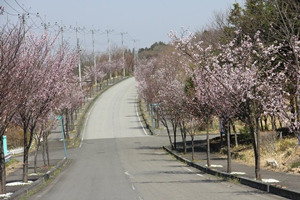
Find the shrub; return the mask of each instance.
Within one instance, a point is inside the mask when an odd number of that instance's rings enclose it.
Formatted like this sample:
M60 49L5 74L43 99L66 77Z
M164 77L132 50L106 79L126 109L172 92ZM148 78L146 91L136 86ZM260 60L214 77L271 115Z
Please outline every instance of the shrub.
M299 161L292 163L291 168L296 168L300 167L300 161Z

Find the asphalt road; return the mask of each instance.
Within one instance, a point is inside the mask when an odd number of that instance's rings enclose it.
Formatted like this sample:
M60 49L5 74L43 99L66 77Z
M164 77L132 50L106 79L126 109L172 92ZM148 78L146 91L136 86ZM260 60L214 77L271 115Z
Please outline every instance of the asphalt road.
M32 197L31 199L54 200L100 199L111 200L140 200L197 199L239 199L247 200L254 199L280 199L279 197L273 196L251 188L237 184L226 182L211 176L204 174L179 162L162 150L160 146L168 144L168 139L163 136L156 137L150 136L146 136L141 126L138 118L136 114L136 92L134 79L131 78L114 86L102 95L97 101L90 113L88 118L83 136L83 141L81 147L69 152L72 159L72 164L65 170L47 187L42 191Z

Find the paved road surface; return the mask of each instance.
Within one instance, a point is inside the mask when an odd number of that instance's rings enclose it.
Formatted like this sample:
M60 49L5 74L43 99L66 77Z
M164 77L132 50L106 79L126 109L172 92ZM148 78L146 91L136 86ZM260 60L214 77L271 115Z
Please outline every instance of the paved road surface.
M70 167L59 175L48 187L30 199L54 200L100 199L109 200L159 200L178 199L182 200L187 199L239 199L247 200L254 199L279 199L281 198L266 194L248 187L222 181L214 177L202 174L198 171L184 165L165 153L160 147L168 143L168 139L162 136L156 137L146 136L136 115L136 92L134 79L131 78L115 86L114 86L100 97L92 109L87 122L83 142L81 148L73 150L69 153L72 159L72 163Z

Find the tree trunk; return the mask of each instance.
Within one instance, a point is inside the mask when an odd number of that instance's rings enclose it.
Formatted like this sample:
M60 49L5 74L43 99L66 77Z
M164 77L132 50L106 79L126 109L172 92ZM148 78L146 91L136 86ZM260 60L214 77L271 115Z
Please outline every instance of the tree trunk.
M272 131L276 130L275 123L275 119L273 118L275 118L272 114L271 119Z
M171 137L170 132L166 119L162 119L162 123L165 127L167 130L167 132L170 144L172 151L174 148Z
M43 135L42 151L42 155L44 167L45 166L47 165L46 162L46 155L44 154L46 154L45 150L46 152L45 145L45 136Z
M257 146L257 152L256 169L257 179L261 181L261 175L260 160L260 139L261 141L260 134L259 126L258 123L259 119L257 116L256 121L256 134L257 142L256 140Z
M70 114L70 129L71 131L74 130L74 119L73 114L74 116L74 110L73 109L69 110L71 111Z
M207 150L207 166L210 167L210 146L209 131L209 124L207 119L206 130L206 136Z
M186 131L185 124L183 121L181 128L181 130L183 145L183 153L186 154L187 152L186 136Z
M37 162L38 150L40 146L41 142L40 143L40 139L39 137L36 141L36 146L34 156L34 173L37 173Z
M30 147L32 143L34 130L35 129L35 125L30 128L29 139L28 141L27 131L27 127L23 128L24 134L24 145L23 162L23 182L26 183L28 182L28 159Z
M260 162L260 153L258 149L258 147L259 141L258 143L259 138L259 134L255 133L257 132L257 125L255 129L254 122L255 124L254 120L251 119L251 117L249 117L249 123L248 121L251 136L252 138L252 144L254 152L255 162L255 174L256 180L261 180ZM256 132L255 130L256 128Z
M228 128L228 132L226 129L227 141L227 173L231 173L231 154L230 139L231 135L230 124L229 124Z
M69 114L67 113L69 113L67 108L66 110L65 108L65 138L68 139L69 139Z
M28 159L29 149L26 145L26 147L24 147L23 164L23 178L22 178L24 183L27 183L28 181Z
M0 194L5 194L6 192L6 174L5 163L5 159L3 145L2 146L3 142L3 137L1 134L0 139Z
M282 121L278 118L280 128L283 128Z
M234 134L235 142L235 146L238 147L239 146L238 143L238 139L236 129L234 122L235 121L231 121L232 127Z
M192 151L192 161L194 161L194 135L191 135Z
M263 131L264 131L264 127L262 118L260 118L260 130Z
M45 143L46 154L47 160L47 166L50 167L50 161L49 154L48 141L48 137L49 133L47 133L45 137L44 143Z
M172 124L174 139L174 149L177 149L177 139L176 135L177 131L177 123L172 120Z
M269 129L268 130L268 125L267 122L268 124L267 116L264 116L264 130L268 131Z

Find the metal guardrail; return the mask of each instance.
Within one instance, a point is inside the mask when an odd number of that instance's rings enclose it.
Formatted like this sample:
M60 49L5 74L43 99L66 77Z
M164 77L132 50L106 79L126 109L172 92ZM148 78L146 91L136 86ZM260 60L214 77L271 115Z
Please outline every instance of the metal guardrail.
M8 151L6 156L5 154L5 163L9 162L11 158L11 155L9 151Z

